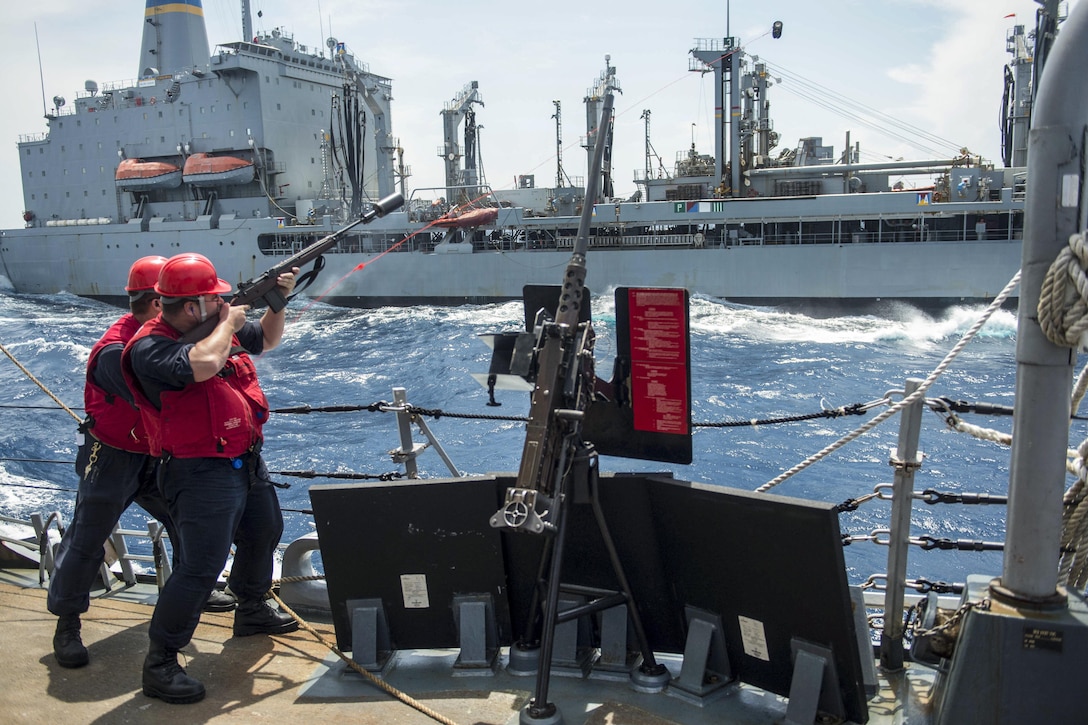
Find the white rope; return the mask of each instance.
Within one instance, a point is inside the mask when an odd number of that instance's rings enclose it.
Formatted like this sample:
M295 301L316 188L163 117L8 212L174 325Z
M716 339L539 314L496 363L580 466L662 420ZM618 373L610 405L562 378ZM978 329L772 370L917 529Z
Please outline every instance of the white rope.
M1037 309L1040 327L1047 339L1056 345L1075 349L1084 349L1088 339L1088 240L1083 232L1070 235L1067 246L1060 251L1044 277ZM1066 463L1067 471L1076 478L1063 497L1063 515L1060 558L1058 568L1059 582L1082 591L1088 578L1088 461L1088 438L1074 451L1070 451ZM1077 376L1071 396L1071 412L1076 413L1088 389L1088 365Z
M954 421L949 424L950 428L959 432L965 433L977 439L991 442L1006 446L1011 446L1012 442L1012 434L1006 433L988 428L984 428L976 425L964 422L957 417Z
M1005 287L993 300L979 318L916 390L869 421L780 475L756 489L757 492L765 492L867 432L924 396L925 393L954 360L988 320L1002 305L1020 281L1020 271L1017 272Z
M1070 235L1068 246L1062 249L1044 277L1037 310L1041 329L1048 339L1057 345L1076 349L1083 346L1083 338L1088 329L1088 273L1088 243L1083 232Z
M1076 414L1088 388L1088 363L1082 369L1075 382L1071 403L1071 414Z

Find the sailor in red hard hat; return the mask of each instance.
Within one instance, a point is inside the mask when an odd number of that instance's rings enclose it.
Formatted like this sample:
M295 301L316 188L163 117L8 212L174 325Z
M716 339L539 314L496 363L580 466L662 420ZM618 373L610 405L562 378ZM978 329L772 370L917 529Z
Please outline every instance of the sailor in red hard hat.
M271 586L274 551L282 534L283 522L276 492L260 454L269 408L249 354L259 354L280 344L286 312L267 310L259 320L246 321L247 307L227 305L221 296L232 289L205 256L188 252L171 258L161 268L154 290L161 296L162 312L132 337L122 356L122 369L140 407L152 455L160 458L159 481L180 537L181 561L161 592L149 628L150 649L143 666L143 694L172 703L190 703L203 699L206 687L177 664L177 652L191 641L204 598L223 570L232 544L236 552L227 584L238 600L233 629L235 636L288 633L299 627L294 618L269 606L264 598ZM210 318L218 321L210 333L199 341L183 341L183 336ZM297 267L276 280L285 298L294 289Z
M123 347L146 321L156 317L160 310L160 298L155 289L160 271L168 260L160 256L146 256L131 265L125 290L128 294L130 312L121 316L93 346L88 357L84 395L86 415L80 427L80 442L76 463L79 485L74 514L57 551L47 599L48 610L59 617L53 643L55 657L62 667L77 668L89 663L88 651L82 643L80 615L89 609L89 591L100 570L104 557L104 544L128 506L134 501L165 526L172 541L176 541L173 523L155 481L156 458L150 456L147 436L139 413L123 377L120 364ZM210 611L224 611L234 607L233 597L216 591L203 605Z

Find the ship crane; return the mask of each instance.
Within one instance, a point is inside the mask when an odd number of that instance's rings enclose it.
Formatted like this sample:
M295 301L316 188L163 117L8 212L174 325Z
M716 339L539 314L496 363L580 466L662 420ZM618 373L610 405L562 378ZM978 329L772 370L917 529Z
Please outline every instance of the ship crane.
M458 204L472 201L479 196L477 132L472 104L484 105L478 90L478 81L472 81L442 110L444 143L439 152L443 159L445 170L446 197L451 203ZM457 136L458 128L463 120L465 124L465 147L458 144ZM461 168L461 158L464 158L464 169Z
M1025 35L1025 28L1022 24L1014 26L1006 37L1006 50L1014 57L1005 67L1005 87L1002 101L1001 128L1002 161L1006 167L1024 167L1027 163L1028 130L1031 124L1035 95L1043 65L1056 35L1057 24L1065 19L1057 0L1037 0L1042 7L1037 10L1036 27L1032 33Z
M602 162L599 166L600 181L599 192L590 203L596 203L613 196L612 169L612 154L613 128L611 116L606 128L600 128L603 109L603 101L610 91L622 92L615 75L616 68L610 64L610 55L605 55L605 68L585 97L587 133L582 145L586 149L588 158L587 167L592 170L596 147L598 142L604 145ZM587 189L593 181L587 180Z
M389 123L392 94L389 79L373 74L356 60L345 44L330 36L325 43L343 76L341 108L333 107L332 117L343 129L339 139L334 138L334 149L345 156L346 171L352 188L351 216L357 217L360 212L363 198L371 199L376 181L378 198L383 198L395 192L396 178L394 153L397 145L392 138ZM368 158L364 150L368 148L373 152ZM366 139L373 139L372 147Z

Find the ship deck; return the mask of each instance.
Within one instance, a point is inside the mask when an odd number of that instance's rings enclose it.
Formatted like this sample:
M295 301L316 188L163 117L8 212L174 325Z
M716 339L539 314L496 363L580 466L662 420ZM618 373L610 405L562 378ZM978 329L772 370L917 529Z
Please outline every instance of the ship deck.
M207 698L193 705L171 705L142 695L139 673L147 645L147 630L156 593L152 585L93 590L91 609L83 617L83 638L92 659L87 667L71 670L58 666L51 652L55 618L46 610L46 593L35 569L0 569L0 645L5 683L0 701L6 723L124 723L165 725L196 722L221 723L266 721L412 725L439 721L471 725L511 725L519 722L519 713L532 695L536 678L511 676L502 666L491 676L453 676L454 651L401 652L382 679L445 719L436 719L388 694L348 669L329 647L304 629L284 636L233 638L231 632L232 614L204 613L193 640L180 659L190 674L207 684ZM786 718L787 700L740 683L727 686L719 697L699 705L664 693L642 695L621 682L552 676L548 696L558 707L566 723L583 725L699 725L703 723L781 723ZM880 690L869 702L870 722L924 722L929 719L927 702L932 683L932 670L911 666L896 676L879 673ZM306 620L327 643L335 640L332 622ZM667 659L663 661L677 677L681 661Z

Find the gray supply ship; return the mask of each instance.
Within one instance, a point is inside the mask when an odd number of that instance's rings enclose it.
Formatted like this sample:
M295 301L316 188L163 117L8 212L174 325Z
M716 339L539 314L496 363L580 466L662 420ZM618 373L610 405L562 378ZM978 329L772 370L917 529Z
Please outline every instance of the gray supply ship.
M306 48L282 31L254 35L248 2L242 2L242 40L219 45L210 53L200 1L147 3L137 81L101 85L91 80L71 104L56 96L43 134L23 137L19 144L26 227L1 232L0 271L19 293L67 292L117 303L130 260L151 253L203 252L233 284L253 277L272 263L355 219L375 201L399 189L408 200L403 209L352 234L326 256L326 302L351 306L476 303L520 298L525 284L550 284L571 253L586 189L559 170L553 187L538 186L536 176L519 176L517 188L494 192L480 179L475 106L482 104L479 85L471 81L443 108L445 188L409 190L402 144L393 132L391 79L375 74L333 37L322 49ZM1004 167L995 167L965 152L958 158L859 164L856 145L839 156L819 138L802 139L796 148L776 153L778 138L768 114L769 74L765 64L748 58L735 37L697 40L689 58L692 70L714 75L717 109L714 155L691 149L679 154L673 171L651 167L647 112L647 169L637 173L640 190L626 201L612 198L611 127L598 132L604 88L620 86L610 59L585 97L587 129L583 144L591 159L598 141L606 146L589 247L602 259L589 271L588 286L602 292L619 284L677 287L742 303L854 303L899 299L925 306L991 299L1019 269L1023 218L1023 174L1032 91L1034 35L1017 26L1009 32ZM936 184L921 189L897 189L891 179L911 174L936 176Z

